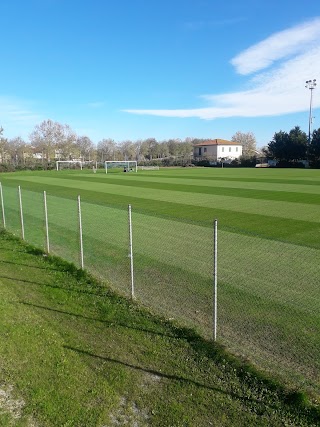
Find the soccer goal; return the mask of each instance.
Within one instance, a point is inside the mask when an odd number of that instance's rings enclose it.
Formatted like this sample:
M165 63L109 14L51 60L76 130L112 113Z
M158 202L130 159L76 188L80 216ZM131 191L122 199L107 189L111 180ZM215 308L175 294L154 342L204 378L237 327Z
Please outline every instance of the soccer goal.
M111 171L117 172L115 171L121 172L119 171L126 172L137 172L137 161L105 161L105 167L106 173L107 173Z
M74 160L65 161L59 160L61 161L56 161L56 170L58 171L64 169L83 169L83 163L82 161Z

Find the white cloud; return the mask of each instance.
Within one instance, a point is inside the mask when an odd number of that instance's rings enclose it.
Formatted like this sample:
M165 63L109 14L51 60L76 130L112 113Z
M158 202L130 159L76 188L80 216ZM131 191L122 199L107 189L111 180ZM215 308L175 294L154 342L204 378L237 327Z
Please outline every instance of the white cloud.
M320 84L320 17L297 26L273 35L236 56L231 62L240 74L248 74L270 67L267 71L256 73L248 82L250 89L218 95L206 95L201 97L210 105L206 108L170 110L124 110L129 113L169 117L197 117L203 119L211 119L227 117L256 117L281 115L304 111L308 108L309 95L304 85L306 80L316 78ZM320 107L320 96L314 95L314 107Z
M241 74L246 75L268 67L278 60L283 58L287 58L292 55L299 54L310 48L314 45L319 44L320 36L320 18L317 18L294 27L274 34L261 42L252 46L232 59L231 62L235 67L237 72Z

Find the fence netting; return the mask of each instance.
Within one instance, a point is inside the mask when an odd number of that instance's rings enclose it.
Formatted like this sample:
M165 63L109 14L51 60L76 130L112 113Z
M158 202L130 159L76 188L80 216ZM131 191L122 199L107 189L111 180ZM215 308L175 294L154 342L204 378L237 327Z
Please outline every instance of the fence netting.
M243 356L263 368L281 377L287 382L303 384L307 388L317 387L319 393L320 351L319 316L320 312L319 281L319 250L298 245L230 232L220 230L218 242L219 276L218 296L219 340L234 352Z
M235 230L218 229L218 311L217 340L234 353L241 356L292 386L296 385L320 394L320 345L319 250L307 247L245 234ZM134 295L138 302L158 314L177 321L181 325L193 328L209 340L213 335L213 221L212 228L172 218L153 216L142 211L137 211L132 206L132 232L134 277ZM81 207L84 268L123 295L131 296L132 291L131 282L128 210L81 201ZM80 228L77 200L58 197L47 194L48 228L51 254L61 257L80 267ZM44 194L21 189L25 241L46 250L47 246L45 223ZM16 235L21 236L21 209L17 188L3 187L3 195L6 229ZM1 211L2 225L4 219Z
M185 325L195 328L207 336L212 336L212 290L213 250L213 233L211 229L192 224L157 217L139 213L133 212L132 218L133 226L133 242L134 264L135 294L141 303L145 304L169 318L182 320Z

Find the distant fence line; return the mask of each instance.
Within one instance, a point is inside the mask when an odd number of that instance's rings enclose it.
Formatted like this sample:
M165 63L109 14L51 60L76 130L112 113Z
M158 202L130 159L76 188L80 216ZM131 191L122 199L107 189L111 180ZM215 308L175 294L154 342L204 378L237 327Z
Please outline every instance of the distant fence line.
M243 234L220 230L218 240L218 221L213 219L213 228L204 227L196 223L186 223L178 220L152 216L136 211L129 204L127 210L118 207L95 204L81 201L80 196L75 200L50 195L6 186L0 184L2 227L48 253L61 257L88 271L97 277L107 281L114 290L135 299L155 312L186 326L194 328L206 338L217 340L225 345L234 353L247 358L260 367L279 376L290 385L299 385L320 395L319 378L314 374L320 370L319 346L320 308L318 286L319 268L319 250Z

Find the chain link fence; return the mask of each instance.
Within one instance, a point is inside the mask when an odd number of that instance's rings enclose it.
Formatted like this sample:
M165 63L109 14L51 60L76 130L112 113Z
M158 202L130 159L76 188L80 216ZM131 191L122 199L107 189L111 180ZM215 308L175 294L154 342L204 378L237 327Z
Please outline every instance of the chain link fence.
M155 313L177 321L185 326L194 328L206 338L212 339L215 331L214 320L217 315L217 340L234 353L249 360L291 386L303 387L316 395L320 395L320 345L319 250L242 233L238 230L218 230L218 251L214 251L214 229L188 222L154 216L131 208L132 242L130 238L129 210L72 200L25 190L20 190L10 187L1 187L1 218L3 227L34 245L84 268L97 277L108 282L110 287L128 297L132 297ZM214 288L215 272L218 278L217 297L217 311L215 311ZM217 257L217 271L214 270L214 252Z

